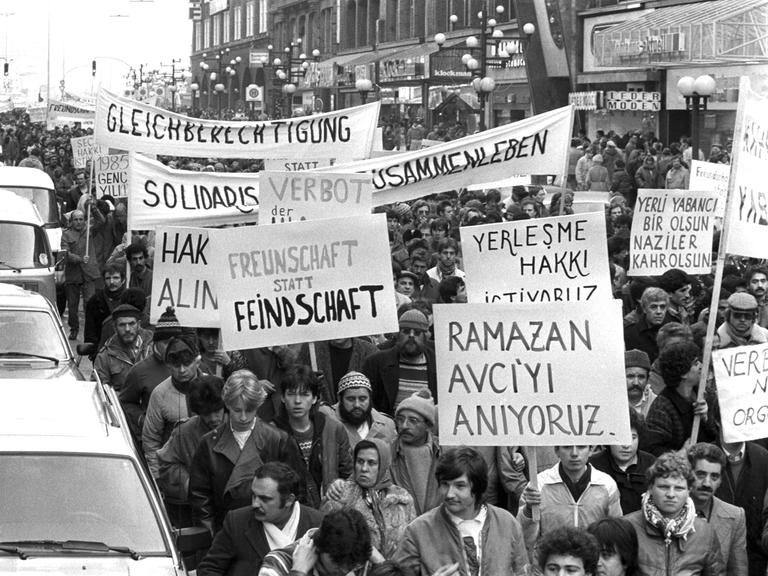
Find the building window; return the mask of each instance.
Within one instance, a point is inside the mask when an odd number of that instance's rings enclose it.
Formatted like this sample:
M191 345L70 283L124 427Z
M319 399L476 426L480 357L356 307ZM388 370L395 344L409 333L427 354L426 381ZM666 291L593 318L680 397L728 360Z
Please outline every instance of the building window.
M199 21L194 21L193 24L193 50L198 51L203 48L202 39L202 23Z
M233 11L233 40L239 40L242 36L242 6L236 6L232 9Z
M214 15L212 20L213 24L212 44L215 48L221 44L221 13Z
M210 31L211 19L207 18L202 21L203 37L203 48L207 48L210 47Z
M255 10L255 1L251 1L246 4L246 29L245 33L246 37L252 36L256 33Z
M230 18L230 11L228 10L221 14L223 27L223 43L225 44L230 41L230 33L231 27Z
M265 33L267 30L267 0L258 0L259 9L258 20L258 33Z

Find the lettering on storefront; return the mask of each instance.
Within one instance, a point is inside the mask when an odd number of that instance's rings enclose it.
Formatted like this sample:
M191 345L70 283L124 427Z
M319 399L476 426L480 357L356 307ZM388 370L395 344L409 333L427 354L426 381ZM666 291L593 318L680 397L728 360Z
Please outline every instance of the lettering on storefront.
M424 64L410 59L395 58L381 61L379 64L380 80L384 82L402 79L410 79L423 77L424 73Z
M630 111L661 111L661 92L627 91L605 91L605 107L607 110Z
M583 92L575 92L569 93L569 104L574 104L577 110L596 110L603 107L603 91L585 91Z
M443 49L430 55L429 68L431 78L442 78L454 80L467 80L471 79L472 75L464 66L461 61L462 54L467 50L464 48L456 48L452 47Z
M613 38L613 50L616 56L623 58L635 58L644 56L661 55L661 54L670 55L677 53L685 52L686 48L685 42L686 38L684 33L675 32L657 35L649 35L639 38Z

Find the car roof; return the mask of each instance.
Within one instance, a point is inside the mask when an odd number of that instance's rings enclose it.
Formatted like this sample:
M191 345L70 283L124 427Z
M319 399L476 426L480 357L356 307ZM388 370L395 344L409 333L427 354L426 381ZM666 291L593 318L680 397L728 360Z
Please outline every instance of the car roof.
M0 283L0 308L5 309L18 309L22 308L31 309L37 309L51 311L51 305L45 297L38 293L32 291L26 290L20 286L6 283Z
M49 175L45 172L37 168L29 167L7 166L0 166L0 188L4 186L45 188L52 190L56 189Z
M70 381L35 379L0 379L0 396L3 400L0 404L0 451L70 452L133 456L133 450L125 430L110 403L116 402L115 394L108 395L102 388L103 384L93 381Z
M33 223L42 226L44 222L37 209L31 201L9 190L5 189L0 185L0 206L2 206L2 213L0 216L0 220L8 222Z

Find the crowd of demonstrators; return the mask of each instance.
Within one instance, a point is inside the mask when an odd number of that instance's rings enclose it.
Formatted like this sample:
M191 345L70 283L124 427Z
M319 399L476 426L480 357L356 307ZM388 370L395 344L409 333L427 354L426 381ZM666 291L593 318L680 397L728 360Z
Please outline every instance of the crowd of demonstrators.
M217 329L182 326L170 306L151 326L147 307L152 291L153 233L125 234L126 204L110 198L94 199L87 171L76 172L67 156L68 138L85 133L68 129L47 131L17 116L2 133L4 161L15 164L34 156L54 177L67 226L66 302L71 336L78 337L80 299L85 301L85 341L95 344L94 371L117 392L139 451L157 482L175 526L199 525L210 529L213 543L198 565L198 574L380 574L489 576L522 573L627 575L664 573L765 575L768 556L767 508L768 442L725 442L713 379L699 401L700 361L714 278L672 269L657 277L628 277L632 212L638 188L687 187L691 153L686 140L667 145L645 134L598 134L594 141L575 139L571 150L573 190L549 191L539 186L516 185L510 190L454 191L378 208L387 218L393 283L398 302L398 332L254 349L222 349ZM581 190L607 191L606 238L615 297L623 301L626 386L632 442L625 446L562 446L536 448L537 469L529 468L529 450L513 446L442 447L437 428L439 402L432 305L466 302L471 279L464 270L460 227L569 214ZM730 259L726 266L716 318L716 348L768 343L768 269L759 262ZM394 148L415 149L427 141L459 138L464 127L437 125L429 133L419 121L388 123ZM263 164L250 160L162 158L171 168L219 172L259 171ZM709 160L728 163L728 149L716 148ZM698 438L690 438L694 417L702 419Z

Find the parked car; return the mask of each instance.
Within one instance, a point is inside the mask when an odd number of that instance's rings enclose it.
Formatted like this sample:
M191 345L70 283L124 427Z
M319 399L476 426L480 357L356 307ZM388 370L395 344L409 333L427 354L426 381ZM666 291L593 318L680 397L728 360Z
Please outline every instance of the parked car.
M0 268L0 282L14 284L41 294L52 302L56 302L55 264L47 234L44 227L45 223L33 203L11 191L0 189Z
M0 283L0 378L29 378L79 380L85 379L78 367L58 313L50 301L39 294L14 285Z
M9 379L0 381L0 499L0 574L137 574L180 575L186 572L180 552L210 545L210 533L204 528L172 529L156 487L139 460L115 391L99 382L63 382Z

